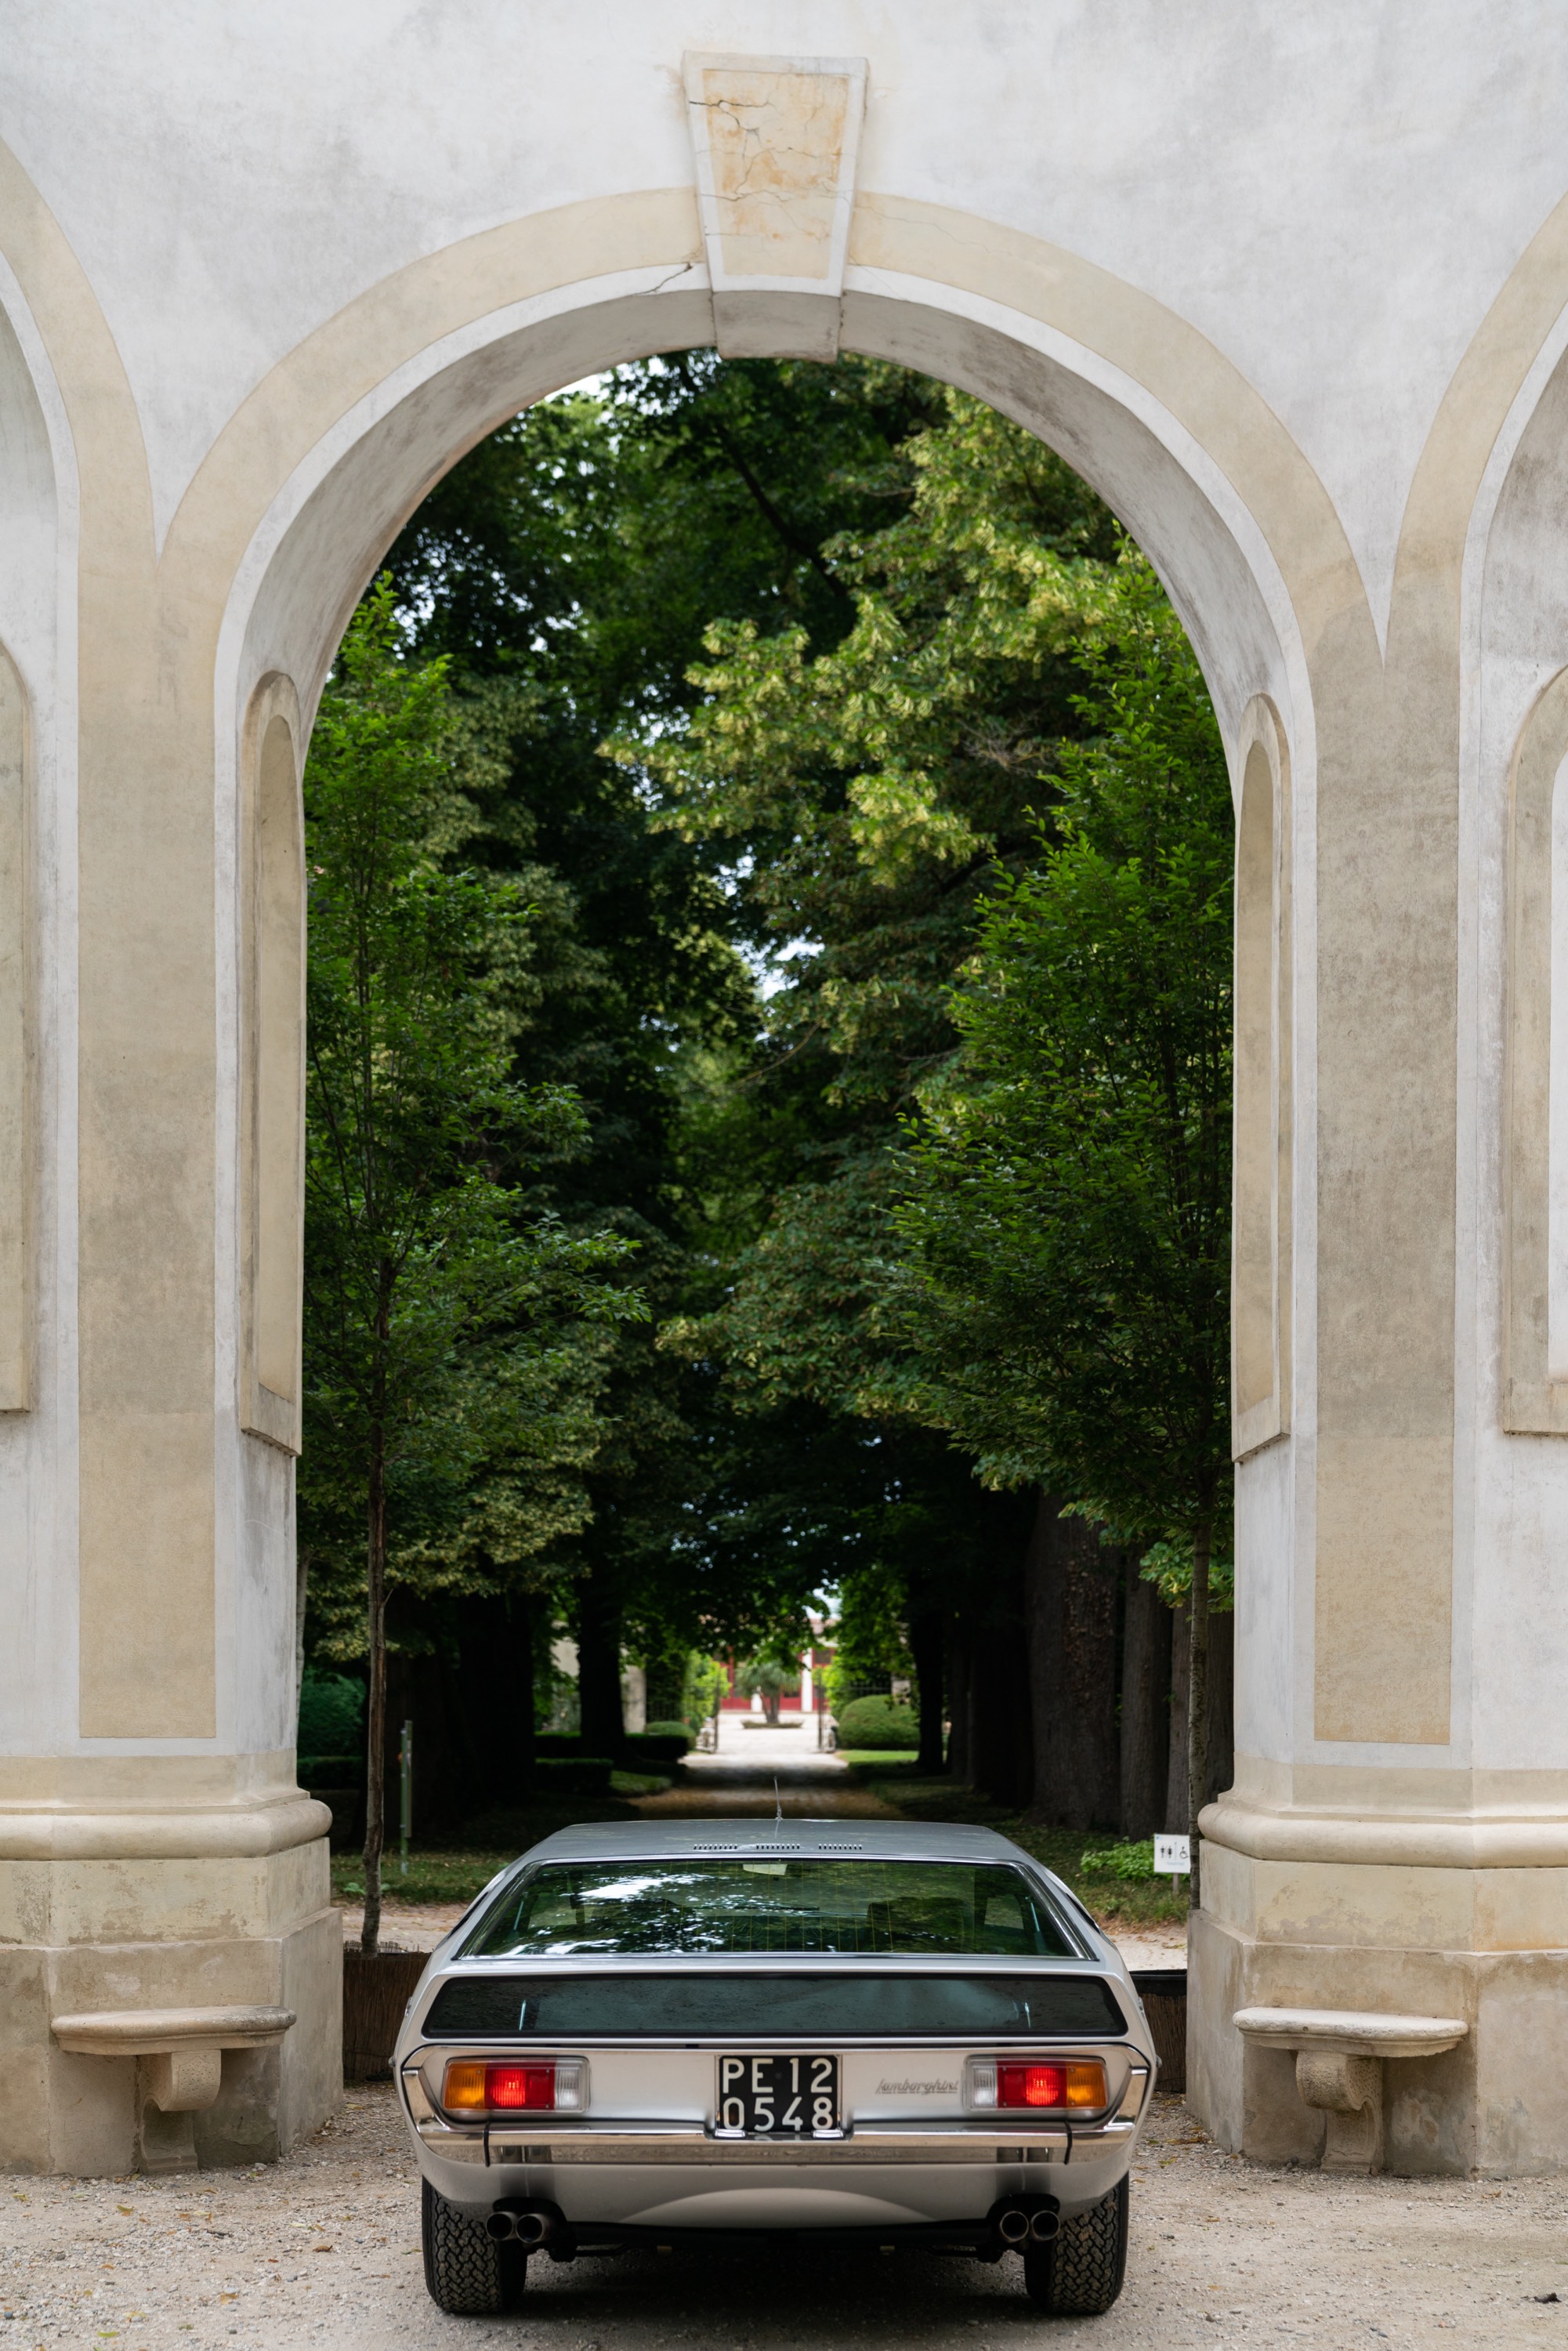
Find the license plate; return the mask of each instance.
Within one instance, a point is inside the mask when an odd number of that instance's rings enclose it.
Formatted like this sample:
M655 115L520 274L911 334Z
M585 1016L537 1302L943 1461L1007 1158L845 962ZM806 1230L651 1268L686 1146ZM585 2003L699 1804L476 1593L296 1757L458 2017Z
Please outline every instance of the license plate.
M717 2130L726 2137L786 2139L840 2134L839 2060L831 2055L801 2054L765 2056L724 2055L718 2061Z

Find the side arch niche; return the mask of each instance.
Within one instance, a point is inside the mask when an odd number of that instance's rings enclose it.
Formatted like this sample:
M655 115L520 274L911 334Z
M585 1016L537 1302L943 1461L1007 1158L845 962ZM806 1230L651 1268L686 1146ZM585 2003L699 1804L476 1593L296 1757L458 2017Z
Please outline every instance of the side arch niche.
M306 916L300 760L301 725L298 695L288 678L272 674L255 691L247 715L242 748L240 830L242 1342L240 1415L245 1430L294 1454L300 1448Z
M1272 703L1258 695L1244 711L1237 752L1240 776L1235 888L1233 1221L1232 1226L1232 1453L1237 1461L1289 1431L1291 1405L1291 1182L1292 1124L1291 952L1290 763L1284 731Z
M31 1402L32 1287L30 1278L32 1078L30 1041L31 982L28 791L28 730L26 699L19 675L8 654L0 647L0 1412L26 1411Z
M1512 764L1509 841L1509 973L1504 1428L1516 1433L1568 1434L1568 669L1542 692L1522 728Z

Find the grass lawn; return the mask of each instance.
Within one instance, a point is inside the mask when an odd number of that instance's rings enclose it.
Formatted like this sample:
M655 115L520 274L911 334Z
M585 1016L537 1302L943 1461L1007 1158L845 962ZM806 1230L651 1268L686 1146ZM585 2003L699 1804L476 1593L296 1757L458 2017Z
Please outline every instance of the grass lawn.
M1023 1847L1068 1883L1097 1920L1113 1933L1157 1923L1184 1922L1188 1911L1185 1882L1163 1876L1150 1881L1083 1876L1081 1865L1084 1853L1114 1842L1109 1834L1067 1831L1033 1823L1011 1809L986 1802L968 1788L944 1778L922 1777L913 1762L858 1768L857 1776L879 1797L913 1818L965 1823L992 1827ZM859 1767L862 1759L850 1755L846 1761Z

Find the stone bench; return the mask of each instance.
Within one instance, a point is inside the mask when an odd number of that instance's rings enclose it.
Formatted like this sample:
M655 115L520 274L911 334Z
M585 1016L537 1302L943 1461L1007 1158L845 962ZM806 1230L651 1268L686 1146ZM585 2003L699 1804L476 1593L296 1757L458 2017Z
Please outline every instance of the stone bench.
M1252 2045L1294 2053L1297 2090L1304 2104L1326 2113L1326 2134L1322 2167L1328 2171L1365 2174L1381 2168L1384 2151L1383 2066L1385 2061L1426 2057L1444 2053L1467 2036L1469 2026L1459 2020L1393 2013L1258 2007L1236 2011L1232 2022Z
M236 2005L157 2011L99 2011L53 2017L50 2029L59 2047L73 2053L136 2063L137 2144L142 2168L150 2172L178 2172L197 2168L193 2127L189 2116L214 2105L220 2089L223 2051L275 2045L294 2026L295 2012L277 2006Z

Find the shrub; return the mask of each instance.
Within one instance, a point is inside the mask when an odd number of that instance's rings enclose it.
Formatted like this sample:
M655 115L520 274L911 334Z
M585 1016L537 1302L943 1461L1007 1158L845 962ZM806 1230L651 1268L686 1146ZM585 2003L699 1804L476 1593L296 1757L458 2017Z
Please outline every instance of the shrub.
M695 1736L689 1725L684 1721L674 1719L661 1719L648 1722L643 1736L664 1739L680 1738L689 1747Z
M658 1770L668 1764L678 1764L683 1761L692 1742L692 1736L684 1725L669 1732L653 1731L627 1736L623 1743L621 1759L625 1767L634 1771L646 1769Z
M838 1719L838 1740L841 1748L889 1751L908 1751L919 1749L918 1719L911 1708L883 1697L866 1697L851 1701Z
M1136 1881L1152 1879L1155 1876L1153 1839L1117 1843L1105 1847L1086 1850L1081 1858L1080 1870L1082 1877L1098 1879L1113 1878Z
M306 1667L300 1697L297 1745L298 1752L313 1756L343 1756L352 1753L361 1745L365 1687L358 1679Z

